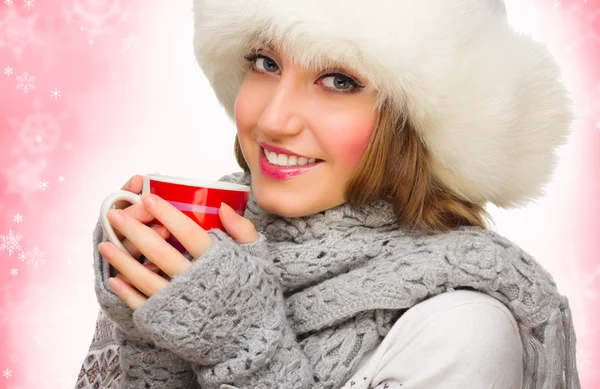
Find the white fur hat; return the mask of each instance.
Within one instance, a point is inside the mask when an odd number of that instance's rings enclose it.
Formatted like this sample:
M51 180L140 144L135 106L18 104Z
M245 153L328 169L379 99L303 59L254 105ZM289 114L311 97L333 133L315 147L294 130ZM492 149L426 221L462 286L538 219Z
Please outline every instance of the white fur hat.
M510 29L503 0L194 0L195 33L194 44L197 61L230 118L234 121L234 102L247 68L243 57L263 42L282 48L299 65L321 69L335 62L346 65L370 83L368 87L377 91L377 108L387 99L403 111L431 152L433 175L461 198L481 204L489 201L503 208L518 206L545 194L544 186L550 179L556 164L555 149L566 142L574 116L570 97L560 78L559 68L544 44Z

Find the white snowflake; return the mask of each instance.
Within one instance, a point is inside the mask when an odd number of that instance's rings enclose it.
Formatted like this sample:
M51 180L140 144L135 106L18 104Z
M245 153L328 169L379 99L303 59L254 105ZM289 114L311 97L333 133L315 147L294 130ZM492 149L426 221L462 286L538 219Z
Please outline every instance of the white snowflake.
M26 9L30 9L35 6L33 5L35 4L33 4L35 0L24 0L24 7L28 8Z
M27 253L23 251L22 250L19 254L19 260L22 260L20 261L25 262L27 259Z
M64 113L58 116L56 116L51 113L43 111L36 107L36 112L29 114L23 121L13 117L8 118L9 124L18 135L20 141L12 155L21 155L19 148L24 148L29 154L44 155L54 151L60 144L60 140L63 131L61 123L68 119L68 113ZM31 142L31 139L37 136L41 136L44 142ZM37 97L33 104L37 104ZM44 158L35 160L44 160Z
M4 0L4 4L8 5L9 6L13 4L13 0Z
M23 216L19 214L17 214L13 217L13 221L17 223L18 224L22 222L23 222Z
M18 269L16 268L12 268L10 271L11 276L15 276L18 275Z
M59 99L57 98L61 97L61 91L58 89L56 88L51 91L51 97L55 99Z
M24 93L28 93L30 90L35 89L36 85L35 84L36 77L35 76L31 76L28 72L24 72L22 76L17 76L16 78L18 83L17 84L16 88L23 91Z
M58 182L64 182L65 181L65 177L63 176L59 176L58 180L60 181Z
M12 68L9 66L8 66L3 69L4 71L4 75L9 76L13 74L13 68Z
M40 182L40 188L43 190L45 190L49 188L49 182L48 182L45 180L44 180Z
M36 22L40 15L34 15L26 17L20 12L15 11L15 9L11 7L4 17L0 12L0 49L6 49L11 51L17 61L21 61L25 50L29 46L43 43L39 38L39 34L36 30Z
M41 178L40 173L47 165L47 160L42 158L34 159L28 159L20 157L16 165L9 168L4 169L5 178L4 183L7 184L5 193L13 193L24 198L28 198L30 194L37 190L37 187Z
M81 31L85 30L91 39L111 31L116 24L115 20L127 21L126 20L130 12L131 2L123 0L112 0L108 1L94 0L87 0L83 1L76 1L73 6L63 9L63 15L67 22L79 27Z
M8 251L10 257L14 251L22 251L19 241L22 239L23 235L15 235L11 229L9 229L9 233L6 235L0 235L0 240L2 240L0 247L0 251Z
M3 372L3 376L8 379L9 378L12 376L12 371L8 369L5 369Z
M129 35L129 36L123 39L122 40L122 51L124 52L128 52L130 55L135 53L139 45L139 39L132 34Z
M36 142L38 142L38 143L42 141L42 137L40 136L36 136Z
M34 267L35 270L38 270L40 266L45 264L46 262L46 253L41 251L40 251L38 247L33 247L32 251L28 252L28 257L27 264Z

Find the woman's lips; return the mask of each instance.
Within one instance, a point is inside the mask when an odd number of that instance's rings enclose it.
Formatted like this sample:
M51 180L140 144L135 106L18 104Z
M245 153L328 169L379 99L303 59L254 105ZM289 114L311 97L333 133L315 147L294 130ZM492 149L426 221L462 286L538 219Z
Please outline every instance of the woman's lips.
M324 161L317 160L315 163L299 166L301 165L291 166L281 166L275 165L269 162L265 155L263 148L261 146L259 154L259 166L262 174L276 180L286 180L294 177L308 171L312 169Z

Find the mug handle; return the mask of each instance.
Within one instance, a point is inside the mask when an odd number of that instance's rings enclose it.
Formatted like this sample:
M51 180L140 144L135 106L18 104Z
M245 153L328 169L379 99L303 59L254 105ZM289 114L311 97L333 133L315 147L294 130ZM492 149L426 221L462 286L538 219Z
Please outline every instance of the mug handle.
M142 203L141 199L141 195L123 190L119 190L107 196L101 205L100 212L100 221L109 241L126 253L129 253L117 237L107 217L108 211L113 208L114 203L118 201L123 200L130 202L133 205Z

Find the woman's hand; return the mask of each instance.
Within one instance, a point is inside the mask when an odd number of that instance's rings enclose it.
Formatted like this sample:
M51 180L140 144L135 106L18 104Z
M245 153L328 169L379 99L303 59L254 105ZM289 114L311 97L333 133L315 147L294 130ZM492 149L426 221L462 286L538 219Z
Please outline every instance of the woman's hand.
M158 233L162 238L166 240L170 237L170 233L165 227L151 223L155 219L152 214L147 211L146 207L142 204L137 204L133 205L127 201L122 200L115 202L115 208L124 210L127 214L136 219L141 223L146 224ZM115 233L117 237L128 251L132 257L139 260L142 254L139 250L130 240L126 238L115 228ZM121 190L129 191L136 194L140 193L142 189L143 181L139 175L134 175L127 183L122 186ZM111 277L116 277L130 283L130 282L111 265L110 270ZM153 271L157 272L161 271L153 263L143 265Z
M124 210L113 209L108 212L107 217L116 230L120 231L134 247L159 269L172 278L182 273L191 266L191 262L172 246L154 229L144 224ZM167 285L170 282L109 242L103 242L97 246L100 252L107 261L125 277L128 282L118 278L109 279L109 284L113 290L131 309L135 310L149 298ZM139 212L147 212L160 221L177 239L196 260L212 245L212 239L208 233L190 218L163 199L153 194L143 194ZM219 210L219 216L226 232L238 243L252 243L258 239L258 233L251 221L238 214L229 206L223 203Z

